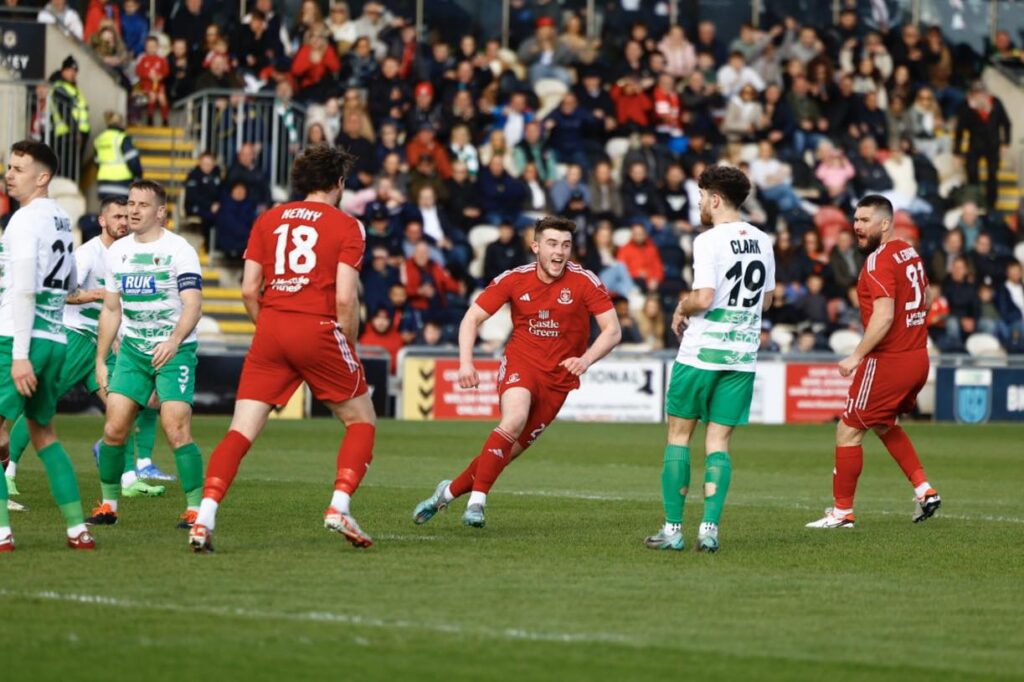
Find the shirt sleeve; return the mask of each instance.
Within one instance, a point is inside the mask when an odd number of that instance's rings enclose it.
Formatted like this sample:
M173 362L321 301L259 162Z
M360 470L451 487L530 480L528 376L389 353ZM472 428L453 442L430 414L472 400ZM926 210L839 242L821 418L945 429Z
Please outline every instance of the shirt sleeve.
M178 290L183 291L189 289L202 289L202 272L197 251L183 239L176 258L177 264L175 268Z
M479 306L489 314L493 315L504 304L510 300L512 293L512 281L514 276L510 273L506 273L495 278L485 289L475 301L475 304Z
M614 308L609 294L606 288L594 274L588 270L584 270L588 283L585 290L584 297L584 302L588 311L592 315L598 315Z
M693 278L692 289L715 289L717 284L714 254L710 239L705 236L711 233L706 233L694 240L693 249Z
M111 247L105 254L101 262L103 271L104 283L105 290L112 293L118 293L119 289L114 275L115 257L115 247Z
M866 268L868 276L867 283L873 298L885 297L894 299L896 294L895 264L891 255L883 251L870 256Z
M31 260L35 262L38 258L38 238L36 233L32 228L30 218L25 211L18 211L12 217L6 231L9 238L6 240L10 261ZM14 282L15 287L28 286L26 282ZM30 290L35 291L36 282L32 281Z
M249 237L246 249L243 255L243 259L253 261L263 265L265 262L264 258L265 252L263 241L263 235L264 231L261 227L264 221L264 217L262 215L254 224Z
M776 286L776 271L773 247L769 239L765 239L762 244L762 248L764 248L767 255L765 261L766 271L764 292L773 293Z
M90 274L98 264L95 263L95 253L90 245L90 249L82 248L74 250L74 260L77 276L77 283L84 283L88 278ZM73 291L78 287L72 287L68 290Z
M342 244L338 254L338 262L349 265L357 270L361 270L365 251L366 241L365 230L361 222L353 218L349 218L343 230Z

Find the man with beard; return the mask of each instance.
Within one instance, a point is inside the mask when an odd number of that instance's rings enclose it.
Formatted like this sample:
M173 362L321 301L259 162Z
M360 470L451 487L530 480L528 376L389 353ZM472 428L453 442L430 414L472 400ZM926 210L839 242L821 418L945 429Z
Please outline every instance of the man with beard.
M913 445L905 432L896 422L898 416L912 410L929 373L926 318L929 310L929 284L921 259L911 244L895 237L893 231L893 209L890 201L879 195L867 195L859 201L854 215L854 230L860 250L868 255L856 286L865 334L854 351L837 364L843 377L854 375L845 410L837 427L833 481L834 504L821 519L807 524L809 528L854 528L853 500L863 464L862 438L867 430L874 430L913 486L916 504L912 518L915 523L929 519L941 506L940 496L930 484Z
M580 386L579 377L617 345L622 335L617 316L607 291L595 274L569 261L576 223L562 216L548 216L537 222L531 248L538 262L509 270L494 279L466 313L459 330L459 386L464 389L478 388L480 380L472 358L479 327L506 303L510 303L513 328L498 377L501 418L499 425L489 434L479 454L457 478L440 482L431 496L417 505L412 516L416 524L424 524L459 496L471 493L462 521L464 525L481 528L485 526L484 509L490 489L506 465L530 446L555 419L569 392ZM593 343L587 348L591 315L601 331Z
M719 549L718 526L731 479L730 440L734 427L748 423L763 312L771 306L775 285L775 266L771 239L759 229L741 220L739 210L752 189L744 172L729 166L713 166L702 172L698 180L701 224L710 227L693 241L693 292L681 297L673 315L672 330L683 339L673 369L666 404L668 434L663 463L662 486L665 523L660 531L644 540L649 549L683 551L683 509L690 482L690 443L698 420L707 423L703 519L698 532L698 551L714 552Z

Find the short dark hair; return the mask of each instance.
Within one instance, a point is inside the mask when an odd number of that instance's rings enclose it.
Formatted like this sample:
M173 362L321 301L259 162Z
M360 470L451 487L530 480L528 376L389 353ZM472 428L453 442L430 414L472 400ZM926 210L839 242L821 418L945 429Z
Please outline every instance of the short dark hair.
M42 142L26 139L13 144L10 153L29 156L36 162L46 167L52 176L56 174L59 169L59 162L57 157L53 151L49 146Z
M708 193L717 193L723 198L734 208L739 208L746 200L751 190L751 184L746 175L737 167L722 165L715 165L706 168L700 175L698 179L698 187Z
M538 220L535 224L535 239L545 230L554 230L562 232L567 232L574 236L577 224L573 220L560 216L547 216Z
M304 197L316 191L330 191L346 178L356 159L354 155L342 148L319 145L308 148L294 160L291 172L293 188L297 194Z
M894 213L892 204L890 200L883 196L878 194L869 194L860 199L857 204L856 208L872 208L877 212L883 213L887 218L892 219Z
M129 190L135 190L152 192L157 200L157 205L165 205L167 197L166 191L158 182L143 179L135 181L129 186Z
M109 195L102 199L100 207L100 212L103 212L109 205L116 205L122 207L126 206L127 202L127 198L123 196Z

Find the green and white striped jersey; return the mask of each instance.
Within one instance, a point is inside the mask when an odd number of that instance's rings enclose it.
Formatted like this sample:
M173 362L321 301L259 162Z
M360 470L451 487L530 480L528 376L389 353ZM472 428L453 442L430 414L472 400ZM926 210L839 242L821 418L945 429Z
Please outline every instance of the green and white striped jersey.
M52 198L37 198L13 214L0 242L0 336L12 337L14 333L13 304L13 262L31 259L35 260L35 314L31 336L61 343L67 343L62 320L68 289L76 285L75 264L70 220L67 214Z
M78 279L78 287L83 290L93 290L105 287L105 256L108 249L103 243L101 237L97 236L76 249L74 254ZM102 309L102 301L78 305L67 305L64 310L63 320L65 327L76 330L93 338L97 337L99 316Z
M122 309L122 343L127 343L143 353L152 353L156 346L169 338L181 318L183 306L179 291L189 288L201 288L201 271L197 251L183 238L164 229L160 237L153 242L141 243L131 234L115 242L106 252L105 287L107 291L120 293ZM194 329L182 343L195 342L197 335Z
M701 234L693 241L693 290L711 288L715 291L712 305L707 311L692 316L684 333L677 359L679 363L709 370L755 371L764 297L775 289L775 266L772 240L759 229L744 222L722 223Z

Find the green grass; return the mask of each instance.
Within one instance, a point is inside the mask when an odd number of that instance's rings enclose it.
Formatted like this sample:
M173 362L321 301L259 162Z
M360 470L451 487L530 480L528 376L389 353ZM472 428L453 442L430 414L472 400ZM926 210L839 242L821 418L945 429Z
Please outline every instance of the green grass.
M533 450L507 469L490 497L486 530L461 527L462 501L421 528L411 524L411 508L443 477L453 477L479 448L488 424L383 422L373 466L354 503L354 514L378 544L362 552L323 530L320 517L329 497L340 427L329 421L274 422L250 454L219 516L215 555L192 556L174 523L184 501L175 483L165 498L124 500L120 525L96 530L99 548L94 554L64 550L61 525L37 458L26 454L17 479L28 514L12 514L19 550L0 557L0 605L5 631L1 679L284 679L595 680L614 679L941 680L1024 679L1024 451L1020 426L907 426L945 503L938 516L923 525L911 524L911 490L875 438L868 440L854 531L824 532L803 529L830 502L832 427L751 427L739 430L733 446L734 477L717 555L647 551L640 542L661 524L659 476L664 427L556 423ZM61 418L58 427L76 463L87 502L98 497L98 479L88 449L101 427L97 418ZM207 454L226 428L226 419L196 419L197 439ZM686 513L686 538L692 546L701 509L693 495ZM702 457L695 456L694 482L702 480ZM172 469L165 445L157 462Z

